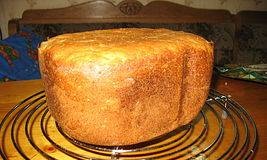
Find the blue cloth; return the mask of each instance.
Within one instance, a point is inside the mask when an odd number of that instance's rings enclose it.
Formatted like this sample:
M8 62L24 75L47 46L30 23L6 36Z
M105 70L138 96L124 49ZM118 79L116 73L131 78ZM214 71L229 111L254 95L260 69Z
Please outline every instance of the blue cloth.
M0 41L0 81L5 81L6 79L17 80L21 80L36 79L40 78L40 75L38 63L38 53L37 49L39 45L43 40L43 38L28 29L24 28L19 32L5 39Z

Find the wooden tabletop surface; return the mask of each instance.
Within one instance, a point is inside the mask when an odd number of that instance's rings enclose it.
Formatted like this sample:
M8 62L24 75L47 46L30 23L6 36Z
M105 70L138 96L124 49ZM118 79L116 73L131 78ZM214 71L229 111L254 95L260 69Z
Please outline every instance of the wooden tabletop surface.
M227 95L231 95L232 99L239 103L249 112L255 121L257 126L259 137L259 145L254 158L259 160L266 159L267 155L267 85L251 82L220 77L214 80L213 87L217 90ZM39 91L43 90L42 81L40 80L29 80L27 81L20 81L8 82L0 84L0 120L2 120L5 114L16 104L27 97Z

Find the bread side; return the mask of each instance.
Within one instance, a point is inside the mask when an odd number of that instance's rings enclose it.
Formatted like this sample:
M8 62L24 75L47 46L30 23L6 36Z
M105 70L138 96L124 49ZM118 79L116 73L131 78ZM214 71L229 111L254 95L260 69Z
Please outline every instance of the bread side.
M148 140L172 130L179 126L190 122L199 112L207 96L211 77L213 58L213 45L199 36L182 32L176 32L163 29L117 29L111 30L87 32L60 36L43 43L40 49L39 60L47 98L47 103L52 115L66 133L77 139L88 143L102 145L128 145Z

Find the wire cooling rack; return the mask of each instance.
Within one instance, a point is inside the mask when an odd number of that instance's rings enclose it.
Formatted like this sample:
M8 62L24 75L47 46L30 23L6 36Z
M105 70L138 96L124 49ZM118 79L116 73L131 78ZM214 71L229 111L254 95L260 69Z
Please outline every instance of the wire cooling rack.
M5 116L0 125L0 133L1 147L0 154L3 159L82 159L195 159L199 160L206 159L248 159L252 158L256 148L258 139L256 126L252 118L244 108L230 98L212 89L199 115L190 124L180 127L173 131L149 141L133 145L125 146L98 146L81 142L67 135L57 124L51 116L46 105L45 95L43 91L37 93L19 103L11 110Z

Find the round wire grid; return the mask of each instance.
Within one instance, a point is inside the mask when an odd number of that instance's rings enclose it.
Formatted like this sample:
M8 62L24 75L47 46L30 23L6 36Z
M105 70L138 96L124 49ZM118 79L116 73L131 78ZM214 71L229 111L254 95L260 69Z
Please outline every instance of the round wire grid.
M169 133L158 137L149 141L133 145L125 146L96 146L78 141L69 136L59 127L51 116L47 107L45 96L43 91L35 94L16 105L13 109L9 111L0 124L1 150L0 154L3 159L64 159L228 159L247 159L252 158L257 146L257 131L256 126L252 118L244 108L226 96L219 93L217 91L211 90L208 98L199 115L190 124L180 127Z

